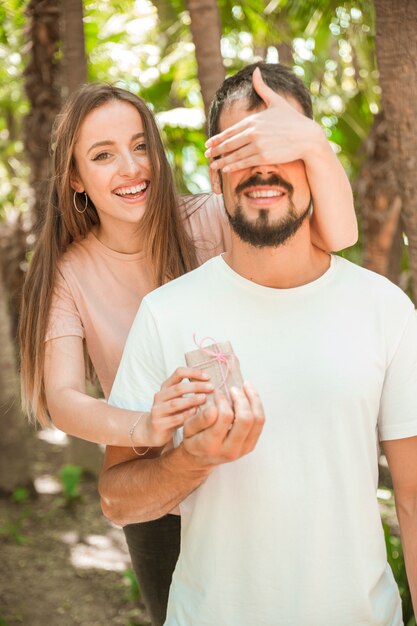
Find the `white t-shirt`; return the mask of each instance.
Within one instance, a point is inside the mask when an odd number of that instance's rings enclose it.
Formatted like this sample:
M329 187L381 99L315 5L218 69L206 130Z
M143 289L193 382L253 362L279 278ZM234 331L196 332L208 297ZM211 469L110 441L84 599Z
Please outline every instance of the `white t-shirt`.
M255 451L237 461L219 466L181 505L182 523L181 553L172 581L166 626L398 626L402 623L400 597L387 560L376 494L378 469L378 439L395 439L417 435L417 321L413 305L406 295L386 279L333 255L331 266L323 276L307 285L290 289L273 289L254 284L234 272L220 256L209 261L200 268L146 296L131 330L110 399L114 405L147 411L159 386L184 360L184 353L195 349L193 334L199 339L209 336L220 342L230 340L241 365L243 376L255 385L263 401L267 421ZM178 431L176 445L182 439Z

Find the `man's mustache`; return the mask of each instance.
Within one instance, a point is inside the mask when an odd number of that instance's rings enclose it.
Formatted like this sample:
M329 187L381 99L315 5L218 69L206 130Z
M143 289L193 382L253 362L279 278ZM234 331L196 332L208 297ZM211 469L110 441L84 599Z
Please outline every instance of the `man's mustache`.
M272 186L274 185L279 186L287 190L289 194L293 194L293 186L287 181L277 174L273 174L266 178L261 177L259 174L254 174L253 176L239 184L235 189L235 193L239 194L246 189L250 187L257 186Z

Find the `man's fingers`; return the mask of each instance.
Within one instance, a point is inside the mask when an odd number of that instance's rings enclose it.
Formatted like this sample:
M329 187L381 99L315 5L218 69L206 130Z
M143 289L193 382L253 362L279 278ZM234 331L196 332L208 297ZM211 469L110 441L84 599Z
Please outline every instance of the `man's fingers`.
M257 420L263 421L265 420L264 409L259 395L257 391L254 386L250 382L246 381L243 386L243 390L248 401L250 405L252 413Z
M252 426L252 415L249 402L246 396L242 390L235 388L231 388L231 394L233 403L234 419L228 433L227 444L227 448L238 450L240 447L240 443L245 440Z
M218 411L218 418L214 424L212 430L213 437L220 441L226 438L231 425L235 418L233 409L230 404L226 396L222 392L216 391L214 395L215 404Z
M227 399L223 393L216 391L214 394L215 405L207 407L201 411L194 417L188 420L184 428L184 436L192 436L197 433L210 427L210 439L213 444L221 445L227 435L234 418L234 412Z
M243 443L242 448L242 454L247 454L252 451L255 447L262 431L264 426L264 420L254 420L250 429Z
M184 425L184 437L188 438L192 437L201 432L211 427L215 422L218 416L218 411L216 406L213 405L200 412L199 412L187 419Z
M258 393L250 383L245 383L243 390L235 389L231 390L233 400L233 404L236 418L228 434L226 445L227 449L231 455L236 454L237 458L251 451L255 445L263 428L265 419L262 405Z
M264 424L264 413L257 391L250 385L245 383L244 390L239 390L235 388L231 390L231 404L223 393L216 391L214 395L215 405L198 412L184 422L184 443L190 453L202 458L208 459L210 463L218 464L233 461L252 451L258 440Z
M243 445L245 455L246 454L253 450L263 429L265 421L264 409L260 397L258 393L251 383L245 381L243 388L243 390L250 406L250 410L253 417L252 424Z

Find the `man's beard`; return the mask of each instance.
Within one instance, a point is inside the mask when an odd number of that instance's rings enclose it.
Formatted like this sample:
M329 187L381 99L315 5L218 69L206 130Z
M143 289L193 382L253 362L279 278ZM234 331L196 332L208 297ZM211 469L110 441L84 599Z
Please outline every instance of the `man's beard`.
M277 185L285 188L288 192L288 198L289 206L287 214L274 222L269 221L269 209L260 209L258 218L254 221L249 220L245 215L241 207L238 203L232 216L226 208L226 212L234 232L238 235L240 239L258 248L269 247L278 247L293 237L304 221L310 212L311 201L306 209L301 215L297 215L292 199L293 191L293 186L276 174L272 174L268 179L261 178L258 174L253 176L237 187L235 191L238 195L245 189L253 186L272 185Z

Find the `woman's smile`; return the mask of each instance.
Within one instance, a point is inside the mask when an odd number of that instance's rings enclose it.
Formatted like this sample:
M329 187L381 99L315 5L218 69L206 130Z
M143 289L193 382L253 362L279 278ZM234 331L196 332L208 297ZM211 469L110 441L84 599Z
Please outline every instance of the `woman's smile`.
M113 193L124 201L130 203L134 203L137 201L142 201L146 198L147 194L150 184L150 180L143 180L143 181L131 183L128 185L124 185L116 188Z

